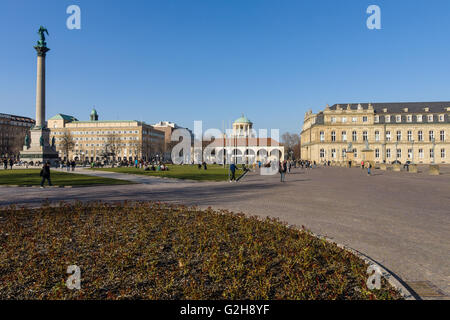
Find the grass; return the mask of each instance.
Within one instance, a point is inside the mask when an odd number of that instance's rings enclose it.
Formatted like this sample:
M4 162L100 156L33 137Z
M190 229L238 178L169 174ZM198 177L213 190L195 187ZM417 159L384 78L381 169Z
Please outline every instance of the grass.
M51 181L54 186L79 186L102 185L110 185L131 184L132 182L117 179L97 177L79 174L60 172L52 170L51 173ZM39 186L41 181L40 169L21 169L17 170L0 170L0 185ZM47 180L45 184L47 187Z
M0 299L239 299L399 299L398 293L383 280L381 290L370 291L366 286L367 277L367 265L359 258L333 244L317 238L306 231L292 229L276 220L269 219L263 220L225 211L201 210L196 208L149 202L137 203L107 204L103 203L46 205L38 209L17 208L11 207L0 211ZM81 290L69 290L65 284L68 277L67 271L68 265L77 265L81 270Z
M194 180L203 181L227 181L229 178L228 173L228 169L223 167L219 165L207 165L208 170L198 169L197 165L169 165L169 171L144 171L144 169L136 168L132 167L110 168L96 168L92 170L106 171L122 173L146 175L164 177L170 178ZM236 171L236 178L244 172L240 169Z

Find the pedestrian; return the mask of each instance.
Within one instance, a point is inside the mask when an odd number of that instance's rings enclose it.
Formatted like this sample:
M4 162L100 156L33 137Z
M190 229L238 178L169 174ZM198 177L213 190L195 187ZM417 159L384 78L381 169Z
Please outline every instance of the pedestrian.
M236 178L235 174L236 170L236 166L233 162L230 166L230 170L231 174L230 182L235 181L236 183Z
M204 171L205 170L207 170L207 166L206 162L203 162Z
M10 158L9 163L11 171L13 168L13 166L14 162L12 158Z
M369 176L371 175L371 171L372 165L369 161L369 163L367 167L367 171Z
M8 162L6 158L4 158L3 161L4 169L7 170Z
M352 164L352 163L351 159L349 162L348 160L349 168L351 168Z
M74 171L76 166L76 164L75 160L72 160L70 164L72 168L72 171Z
M363 160L361 163L361 167L363 171L365 168L365 164Z
M286 168L285 163L280 161L279 164L280 181L281 182L285 182L285 174L287 169Z
M41 188L45 188L44 187L45 180L49 180L48 181L49 186L52 186L50 176L50 163L47 161L44 165L41 171L40 172L40 176L42 177L41 184Z

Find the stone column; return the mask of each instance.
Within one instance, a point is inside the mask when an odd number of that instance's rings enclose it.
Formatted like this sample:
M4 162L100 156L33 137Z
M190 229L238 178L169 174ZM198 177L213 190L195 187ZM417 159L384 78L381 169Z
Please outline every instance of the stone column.
M50 50L46 47L36 46L35 48L37 52L37 72L36 95L36 128L45 128L45 63L46 53Z

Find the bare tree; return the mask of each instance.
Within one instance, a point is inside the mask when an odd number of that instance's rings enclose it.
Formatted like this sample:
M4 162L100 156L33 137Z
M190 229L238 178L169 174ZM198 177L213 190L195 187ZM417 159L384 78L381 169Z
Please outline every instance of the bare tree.
M62 137L62 139L61 148L65 156L69 159L69 153L74 150L75 144L75 143L70 131L65 131Z
M115 133L111 133L106 136L105 152L103 156L108 158L111 157L115 160L116 155L120 152L121 148L121 144L120 137Z
M298 134L286 132L282 135L281 139L283 144L285 148L285 150L288 155L292 155L293 158L298 159L300 158L300 135Z

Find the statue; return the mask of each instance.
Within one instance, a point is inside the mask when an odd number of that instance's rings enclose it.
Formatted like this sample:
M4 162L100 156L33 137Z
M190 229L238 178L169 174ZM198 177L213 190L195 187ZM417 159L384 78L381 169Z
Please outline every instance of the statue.
M44 147L44 138L41 134L40 141L40 146L43 147Z
M351 142L349 142L347 148L347 152L353 152L353 147Z
M42 26L41 25L38 31L39 36L40 34L40 40L38 42L38 46L41 47L45 47L46 45L45 38L45 34L46 32L48 36L49 35L48 30Z
M55 146L55 138L53 135L52 140L52 148L56 147Z
M365 150L370 150L368 140L365 140Z
M30 147L30 139L28 135L29 134L26 134L25 139L25 145L27 148L28 150Z

